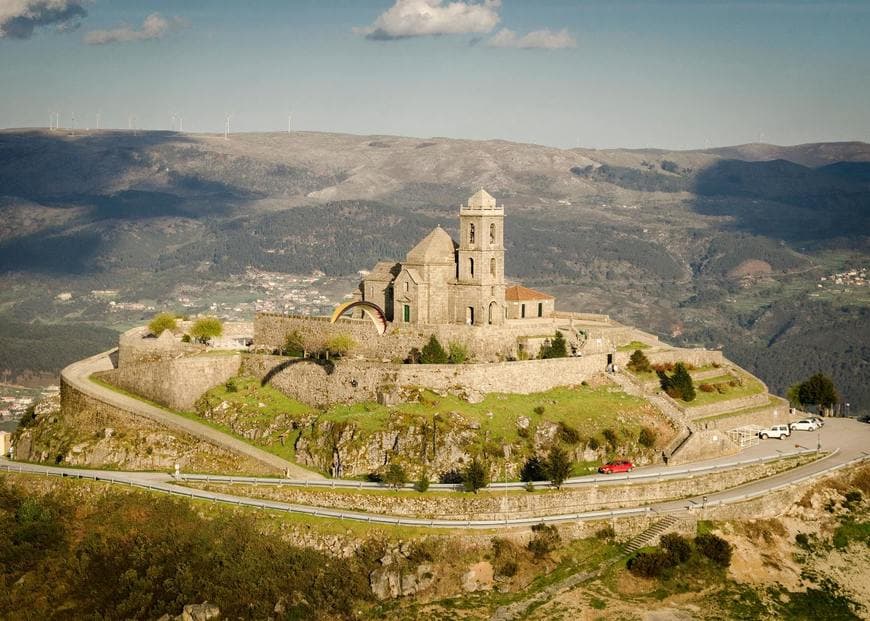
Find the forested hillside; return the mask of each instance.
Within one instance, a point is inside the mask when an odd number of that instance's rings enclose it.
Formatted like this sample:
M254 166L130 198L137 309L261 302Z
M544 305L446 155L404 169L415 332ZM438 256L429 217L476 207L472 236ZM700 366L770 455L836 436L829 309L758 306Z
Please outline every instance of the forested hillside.
M261 294L243 288L248 268L286 274L323 273L349 282L381 258L400 258L437 223L455 235L459 203L483 186L506 206L507 275L558 295L560 308L605 312L678 343L719 347L779 391L817 369L833 375L853 413L870 410L870 324L867 320L870 289L860 270L867 269L870 226L870 144L835 143L786 147L752 145L697 151L559 149L507 142L308 133L217 136L154 132L0 131L0 371L10 378L55 371L72 358L106 348L118 331L161 308L194 313L224 298L253 299ZM198 300L182 306L194 290Z

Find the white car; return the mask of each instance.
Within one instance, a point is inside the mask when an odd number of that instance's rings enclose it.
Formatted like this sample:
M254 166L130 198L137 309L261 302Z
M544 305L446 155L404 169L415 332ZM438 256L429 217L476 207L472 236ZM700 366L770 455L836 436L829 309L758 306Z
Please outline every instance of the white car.
M789 427L791 431L814 431L820 428L820 426L814 419L808 418L809 419L804 419L791 423Z
M782 439L791 435L791 432L788 425L774 425L758 432L758 436L762 439L775 438Z

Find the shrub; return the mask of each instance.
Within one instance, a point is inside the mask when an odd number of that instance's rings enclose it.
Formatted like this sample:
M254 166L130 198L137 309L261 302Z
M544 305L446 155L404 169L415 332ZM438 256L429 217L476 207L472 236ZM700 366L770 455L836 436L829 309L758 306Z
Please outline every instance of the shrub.
M281 351L283 355L293 357L303 357L305 352L304 340L302 335L299 331L295 330L294 331L286 334L285 337L283 346Z
M394 463L389 465L383 477L383 483L388 486L397 489L405 485L407 481L407 475L403 467Z
M558 436L560 440L567 444L572 445L578 444L581 438L579 432L574 428L563 422L560 422L558 426Z
M627 367L630 370L641 373L650 371L651 369L650 362L646 355L639 349L636 349L631 355Z
M462 484L464 481L463 474L456 470L452 470L441 473L439 477L439 482L442 484L450 484L454 485L458 484Z
M555 549L562 540L555 526L540 523L532 526L533 536L527 545L528 550L533 553L536 558L541 558L545 556Z
M174 331L177 327L177 323L175 315L167 312L161 312L152 319L148 326L149 331L155 336L160 336L163 331L167 330Z
M422 361L422 355L419 349L413 346L404 362L407 364L420 364Z
M549 481L558 489L570 474L572 467L572 463L567 454L561 447L557 445L551 451L544 465L546 474Z
M674 371L672 375L668 376L664 369L660 370L656 368L656 372L659 378L661 387L669 396L689 402L695 399L695 391L692 379L686 367L683 363L679 362L674 365Z
M661 537L660 543L660 547L670 555L674 564L680 564L688 561L692 553L692 549L688 540L682 536L676 533L667 533Z
M428 476L424 471L419 480L415 484L415 490L421 493L425 492L429 489L430 483Z
M600 444L599 440L595 436L591 436L588 441L587 446L589 449L594 451L599 449L600 448Z
M548 480L543 462L536 456L532 456L524 464L520 472L520 480L524 482L543 481Z
M805 550L811 550L811 545L809 537L806 533L798 533L795 537L795 541L798 546Z
M695 539L695 548L704 556L708 558L718 565L726 568L730 565L732 553L732 545L720 537L711 533L698 535Z
M346 355L350 351L358 345L351 336L344 334L338 334L327 340L325 344L325 349L332 354L338 356Z
M654 578L658 577L666 570L673 566L673 562L671 556L666 552L660 549L648 551L641 551L634 555L627 563L627 567L632 574L642 577L649 578Z
M618 438L617 434L612 428L607 428L602 431L602 434L607 444L610 446L611 450L615 450L617 446L618 442Z
M861 491L855 490L851 490L845 494L845 502L848 504L856 504L861 502L863 498Z
M650 448L654 446L657 438L657 434L655 430L651 428L647 427L642 427L639 434L638 440L639 444L647 448Z
M611 525L607 525L595 532L595 537L600 540L612 541L616 538L616 534L614 529Z
M552 341L546 340L542 346L538 356L543 359L558 358L567 357L567 344L563 335L560 331L557 330Z
M538 415L543 415L545 411L545 407L541 405L538 405L533 408L533 412Z
M670 160L663 160L660 164L661 169L667 172L676 174L679 172L679 168L678 164Z
M211 316L200 318L195 322L190 331L190 335L196 340L201 343L206 344L213 338L220 336L222 333L222 324L218 318Z
M446 364L448 361L448 354L440 343L434 333L421 351L420 362L423 364Z
M32 425L36 422L36 405L34 404L28 407L25 411L19 422L18 427L23 429L28 427Z
M230 393L234 393L238 391L238 388L234 380L230 379L232 380L227 381L225 385L226 392Z
M190 335L188 334L184 334L183 336L182 334L181 341L184 343L190 343L191 341L192 340Z
M717 390L714 388L714 386L707 383L703 383L699 385L699 390L706 393L711 393Z
M462 343L454 341L451 341L448 346L448 362L452 364L461 364L465 362L470 358L468 349L466 345Z
M466 490L475 493L480 489L485 487L488 483L487 478L487 474L482 464L475 458L468 466L463 474L463 481Z

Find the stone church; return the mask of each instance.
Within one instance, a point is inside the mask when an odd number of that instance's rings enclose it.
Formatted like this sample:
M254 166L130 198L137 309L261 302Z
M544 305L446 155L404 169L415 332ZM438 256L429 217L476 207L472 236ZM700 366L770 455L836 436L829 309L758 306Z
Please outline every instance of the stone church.
M383 310L386 320L398 324L463 324L479 326L524 323L528 320L553 317L555 297L519 285L505 283L504 206L499 207L491 195L482 189L468 199L467 205L460 207L460 240L458 244L439 225L414 247L400 263L380 261L363 280L354 295L355 299L373 303Z

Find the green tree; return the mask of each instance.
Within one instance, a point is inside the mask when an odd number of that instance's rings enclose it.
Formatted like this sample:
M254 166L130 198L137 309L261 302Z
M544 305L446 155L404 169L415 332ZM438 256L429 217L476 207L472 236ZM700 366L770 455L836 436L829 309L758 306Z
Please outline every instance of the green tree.
M478 490L484 488L488 484L486 471L481 463L475 458L465 470L463 474L463 480L466 491L477 493Z
M330 353L337 356L341 356L345 355L358 345L353 338L346 334L338 334L327 340L325 344L325 349Z
M282 350L282 355L293 357L303 357L305 353L305 346L303 336L297 329L287 334L286 333Z
M657 434L655 430L649 427L644 426L640 429L638 440L639 444L647 448L651 448L655 445Z
M673 375L668 376L664 370L657 370L656 372L660 380L661 388L670 396L675 399L681 399L687 402L694 400L696 395L695 390L691 376L682 361L675 364Z
M551 450L545 464L545 470L549 481L559 490L570 474L572 467L572 463L564 449L557 445Z
M798 392L798 396L799 400L802 405L815 405L821 410L830 408L839 402L839 396L832 380L827 376L821 373L816 373L805 381L801 383Z
M799 395L801 384L800 382L790 386L786 392L786 399L788 400L791 407L799 407L801 404Z
M545 359L567 357L567 344L562 332L557 330L552 340L545 341L541 348L540 354L540 358Z
M461 364L465 362L469 359L469 354L467 346L461 342L451 341L448 346L449 353L448 358L449 363L454 364Z
M651 369L650 361L644 353L640 349L636 349L631 355L627 366L629 370L640 373L649 372Z
M395 489L398 489L405 485L407 481L407 475L404 469L399 464L391 463L384 474L383 479L384 484Z
M149 331L155 336L160 336L164 330L174 331L177 327L177 322L174 314L166 312L161 312L154 317L148 325Z
M428 342L423 348L421 352L421 363L426 364L446 364L448 361L448 354L440 343L434 333L430 338Z
M520 473L520 478L522 482L527 482L542 481L547 479L544 463L536 455L528 459L524 464Z
M222 324L218 318L211 316L199 318L194 324L190 330L190 335L199 342L204 344L208 343L211 339L222 335Z

